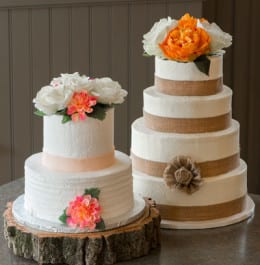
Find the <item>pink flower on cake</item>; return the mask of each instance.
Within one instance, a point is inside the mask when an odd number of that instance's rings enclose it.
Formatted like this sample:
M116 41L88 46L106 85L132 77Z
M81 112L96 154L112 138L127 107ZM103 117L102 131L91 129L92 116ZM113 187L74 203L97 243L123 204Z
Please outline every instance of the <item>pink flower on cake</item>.
M71 117L72 121L85 120L86 116L86 113L90 113L93 112L93 108L91 108L97 104L97 97L89 95L87 91L83 91L79 92L74 92L74 93L67 107L67 114L72 116Z
M77 195L73 201L69 202L69 206L63 210L63 214L58 218L61 222L75 228L79 227L81 230L86 228L91 231L96 230L105 230L105 223L101 216L101 208L99 200L100 189L96 188L89 188L85 190L84 195Z
M100 222L101 220L101 208L99 202L96 198L92 198L91 195L86 195L82 196L77 196L74 201L69 202L69 206L66 210L66 215L68 216L67 221L66 219L68 225L72 227L88 228L88 229L93 230L96 228L96 224Z

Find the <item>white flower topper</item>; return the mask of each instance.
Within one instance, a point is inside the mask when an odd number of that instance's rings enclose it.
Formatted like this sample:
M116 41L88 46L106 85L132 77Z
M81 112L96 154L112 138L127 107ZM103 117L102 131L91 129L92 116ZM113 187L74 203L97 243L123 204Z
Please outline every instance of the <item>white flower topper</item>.
M120 84L108 77L92 79L84 75L80 76L78 72L71 74L61 74L61 76L53 79L49 85L42 87L33 100L36 109L38 110L35 114L42 115L46 115L59 114L64 115L68 118L64 122L70 120L68 115L67 109L75 94L79 94L80 104L82 104L83 99L85 105L90 104L86 107L92 111L86 111L90 117L94 113L93 117L103 119L106 109L116 104L120 104L124 102L124 99L127 95L127 91L121 88ZM98 113L102 110L102 115L96 115L94 109L98 109ZM85 96L81 100L80 96Z

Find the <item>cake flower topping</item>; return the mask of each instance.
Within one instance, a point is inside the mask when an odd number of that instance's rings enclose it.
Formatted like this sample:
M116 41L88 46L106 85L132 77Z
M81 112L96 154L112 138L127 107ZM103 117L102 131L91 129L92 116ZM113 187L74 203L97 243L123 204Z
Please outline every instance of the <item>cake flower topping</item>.
M189 14L185 14L178 22L178 26L171 30L168 34L164 40L159 46L162 50L165 56L169 59L184 62L194 61L198 57L205 54L209 53L210 49L209 42L210 44L210 36L203 28L197 27L197 19L193 18Z
M53 79L49 85L42 87L33 100L36 110L35 114L41 116L54 114L63 116L62 122L65 123L71 120L73 121L84 120L87 116L90 117L102 120L105 118L107 110L117 104L123 103L128 91L122 89L119 83L109 78L90 78L86 76L81 76L77 73L73 74L61 74L61 76Z
M182 156L178 156L168 163L163 173L163 177L167 185L171 188L176 188L180 190L189 194L191 194L198 190L202 184L202 179L200 174L200 170L192 160L190 157Z
M98 188L86 189L85 192L82 196L77 196L73 201L69 202L69 206L65 209L63 214L59 217L60 221L74 228L78 227L82 229L87 228L88 230L101 229L105 229L105 224L101 217L101 209L98 198L100 192Z
M232 36L229 34L224 32L214 23L210 23L203 18L199 19L193 17L186 13L180 20L176 20L169 17L161 19L160 21L156 22L150 31L143 36L143 47L146 55L151 56L156 56L165 59L181 62L201 62L207 55L220 54L224 53L223 49L229 47L232 43ZM209 69L200 69L204 67L199 67L200 70L207 74Z
M97 101L97 97L88 95L88 92L86 91L82 91L80 92L74 92L74 93L67 107L67 114L70 115L71 115L72 121L83 120L86 118L86 113L90 113L93 112L93 108L90 108L96 105Z

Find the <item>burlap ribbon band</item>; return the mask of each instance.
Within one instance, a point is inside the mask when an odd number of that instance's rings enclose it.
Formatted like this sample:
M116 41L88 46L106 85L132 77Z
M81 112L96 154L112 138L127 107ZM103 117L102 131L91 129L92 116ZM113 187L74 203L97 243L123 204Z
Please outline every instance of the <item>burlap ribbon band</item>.
M202 96L213 95L219 93L223 88L223 82L222 78L215 79L211 80L199 81L180 81L164 79L157 76L155 76L154 84L157 90L158 91L165 94L179 96Z
M213 205L201 206L181 206L161 205L157 205L158 210L159 209L162 219L165 219L175 221L200 221L211 220L231 216L240 212L245 208L246 202L246 195L237 199L231 201Z
M218 175L223 174L234 169L239 166L240 162L240 157L239 153L238 153L231 156L217 160L209 161L198 163L197 164L197 165L200 169L201 175L203 178L208 177L213 177ZM167 163L155 161L148 160L141 158L137 156L132 152L131 155L133 167L135 169L146 174L153 176L163 177L163 172L167 165Z
M226 114L214 117L202 118L172 118L157 116L151 114L144 111L143 114L146 127L156 131L164 132L181 133L197 133L212 132L216 131L223 130L229 127L231 123L231 113L226 113Z

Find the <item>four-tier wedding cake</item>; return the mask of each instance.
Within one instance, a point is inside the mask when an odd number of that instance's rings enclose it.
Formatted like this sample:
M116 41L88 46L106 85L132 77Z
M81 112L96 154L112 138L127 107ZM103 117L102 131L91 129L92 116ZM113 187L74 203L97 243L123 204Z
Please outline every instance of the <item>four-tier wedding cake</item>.
M131 153L133 166L134 186L135 192L153 198L156 202L163 220L162 226L169 228L202 228L220 226L240 221L252 214L254 206L252 201L247 195L247 167L245 162L239 158L239 123L231 117L231 104L232 90L223 84L222 58L224 53L222 49L231 45L232 37L228 34L223 32L215 23L211 24L204 19L197 19L186 14L178 21L170 18L162 19L154 25L150 32L144 35L144 49L147 55L155 55L155 80L154 85L145 89L143 93L144 101L143 116L132 123L132 140Z

